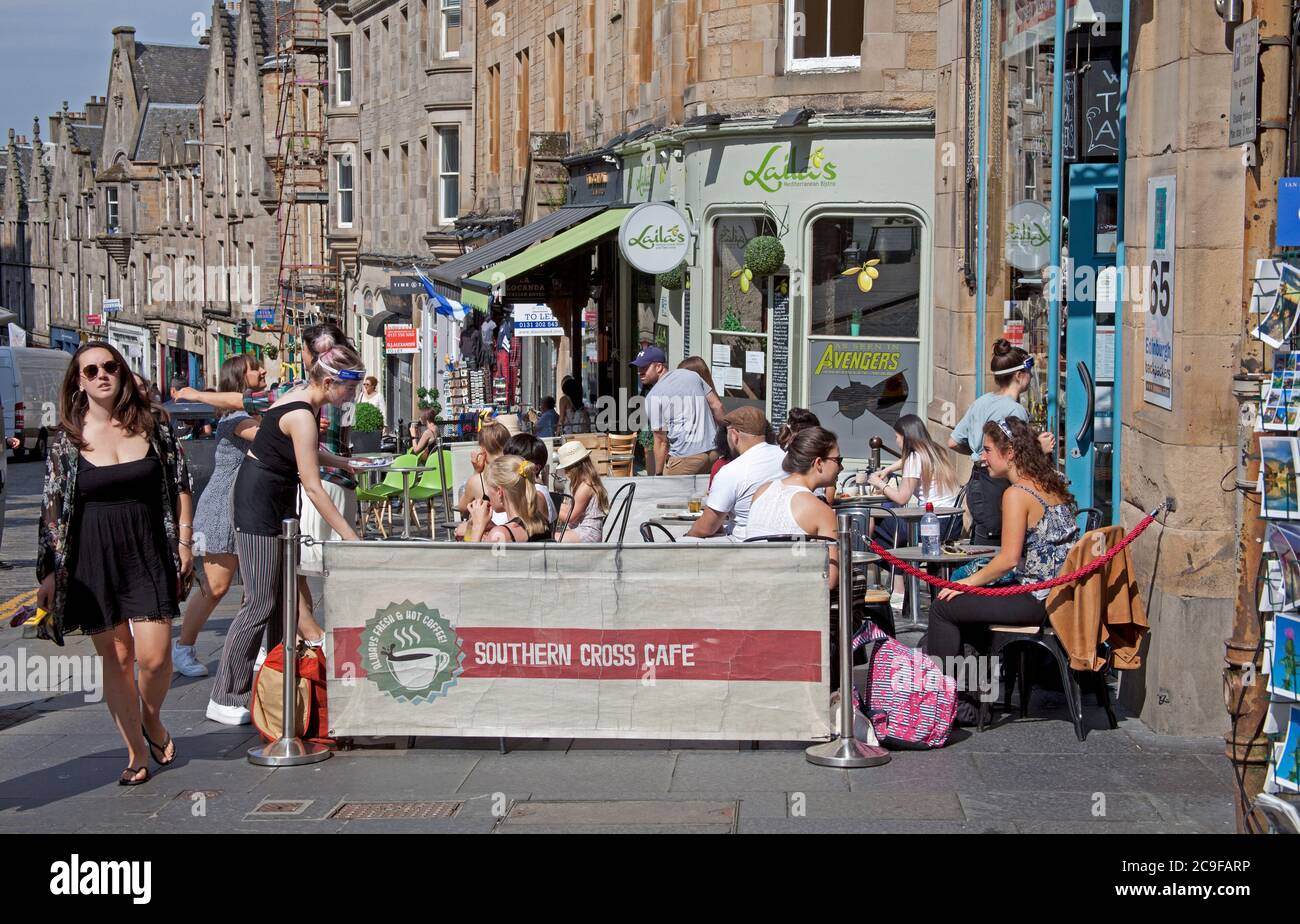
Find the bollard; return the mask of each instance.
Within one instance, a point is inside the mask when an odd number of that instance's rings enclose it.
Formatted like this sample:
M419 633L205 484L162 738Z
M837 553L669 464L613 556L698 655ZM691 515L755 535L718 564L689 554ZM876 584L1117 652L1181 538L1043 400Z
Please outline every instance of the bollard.
M840 715L839 735L837 739L811 746L806 749L806 759L812 764L843 769L857 769L877 766L890 762L889 752L880 747L873 730L869 731L869 742L859 741L854 734L854 719L856 711L852 690L852 622L853 520L861 515L842 511L838 517L839 571L840 605L839 609Z
M283 563L283 588L282 603L284 619L284 705L281 737L273 742L252 748L248 752L248 761L254 765L274 767L295 766L316 763L331 757L330 748L297 738L295 712L297 679L296 674L299 524L297 518L286 518L282 521Z

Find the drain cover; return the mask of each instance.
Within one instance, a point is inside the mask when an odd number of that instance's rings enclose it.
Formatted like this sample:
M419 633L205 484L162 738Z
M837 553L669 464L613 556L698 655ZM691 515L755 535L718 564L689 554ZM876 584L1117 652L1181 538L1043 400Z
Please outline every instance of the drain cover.
M266 800L259 804L253 811L249 813L249 817L282 817L299 815L312 804L313 800Z
M516 803L499 827L518 828L529 826L564 827L618 826L629 827L656 826L679 827L709 826L729 831L734 829L738 816L738 803L731 801L609 800L605 801L530 801Z
M444 801L440 802L362 802L344 803L329 817L336 819L354 820L451 818L455 816L464 804L459 801Z

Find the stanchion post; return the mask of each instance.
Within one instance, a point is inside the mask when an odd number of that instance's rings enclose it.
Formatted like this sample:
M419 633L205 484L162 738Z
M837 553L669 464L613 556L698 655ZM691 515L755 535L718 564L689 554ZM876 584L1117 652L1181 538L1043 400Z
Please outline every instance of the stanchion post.
M299 521L295 518L285 518L282 522L282 561L283 581L282 604L284 624L283 646L284 654L283 681L283 719L281 737L276 741L248 750L248 761L255 765L276 767L312 764L328 759L331 755L330 749L316 743L304 741L296 736L296 657L298 586Z
M839 576L839 605L840 725L838 738L806 749L806 759L813 764L843 769L854 769L878 766L890 762L889 752L880 747L873 731L869 732L870 742L863 742L855 738L854 729L855 708L852 690L852 623L853 521L864 516L850 512L840 512L838 518Z

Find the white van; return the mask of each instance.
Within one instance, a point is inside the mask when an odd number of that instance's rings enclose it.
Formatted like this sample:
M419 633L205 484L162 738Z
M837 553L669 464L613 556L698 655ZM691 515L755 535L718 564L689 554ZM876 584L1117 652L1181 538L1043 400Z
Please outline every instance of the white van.
M0 347L0 399L3 403L4 417L4 434L20 437L21 443L14 456L20 460L32 453L38 458L44 459L49 433L57 426L59 393L71 356L62 350L24 347Z

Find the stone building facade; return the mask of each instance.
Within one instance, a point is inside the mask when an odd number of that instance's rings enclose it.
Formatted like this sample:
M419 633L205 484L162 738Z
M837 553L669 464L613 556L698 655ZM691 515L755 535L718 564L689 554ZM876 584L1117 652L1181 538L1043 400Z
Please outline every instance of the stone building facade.
M456 220L473 200L474 126L475 4L432 0L338 0L320 3L326 12L330 60L330 92L327 112L330 182L329 249L344 291L349 332L361 347L367 367L377 376L386 400L386 420L413 418L413 389L423 382L420 368L410 355L389 357L384 352L383 321L419 323L425 293L393 286L395 277L411 277L413 264L423 266L459 255L464 245L455 232Z
M1072 188L1089 181L1084 169L1105 170L1122 195L1121 244L1109 258L1125 271L1114 326L1118 328L1113 408L1105 411L1121 461L1112 474L1118 502L1107 516L1128 530L1169 496L1176 499L1177 511L1164 515L1130 548L1152 627L1142 670L1124 674L1119 694L1126 707L1159 733L1216 735L1226 729L1222 673L1237 587L1237 497L1219 488L1225 472L1234 469L1238 406L1231 389L1243 350L1243 305L1252 285L1243 260L1248 174L1239 148L1229 146L1228 99L1233 53L1213 4L1168 4L1133 0L1123 46L1117 3L1108 22L1066 20L1070 47L1111 47L1091 61L1096 68L1114 68L1116 102L1122 61L1128 64L1126 136L1118 151L1089 163L1064 157ZM934 391L927 413L933 431L946 434L980 391L992 388L988 353L995 337L1006 335L1011 304L1024 297L1007 287L1002 264L1006 207L1017 200L1038 200L1043 218L1051 212L1050 146L1029 144L1030 98L1039 97L1039 113L1050 127L1052 72L1043 52L1050 48L1053 10L1023 32L1001 18L1008 5L992 3L993 45L989 93L987 302L983 317L977 309L978 199L979 26L977 4L943 0L939 3L936 212ZM1153 178L1173 178L1176 283L1172 293L1172 385L1167 408L1147 399L1145 342L1153 330L1143 281L1153 258ZM1076 369L1066 361L1074 308L1063 309L1058 433L1062 466L1068 465L1076 434L1065 422L1080 393L1067 391ZM1078 260L1091 225L1071 213L1083 199L1074 195L1060 207L1070 223L1063 245ZM1037 163L1037 176L1022 166L1026 155ZM1256 212L1272 207L1261 199Z

